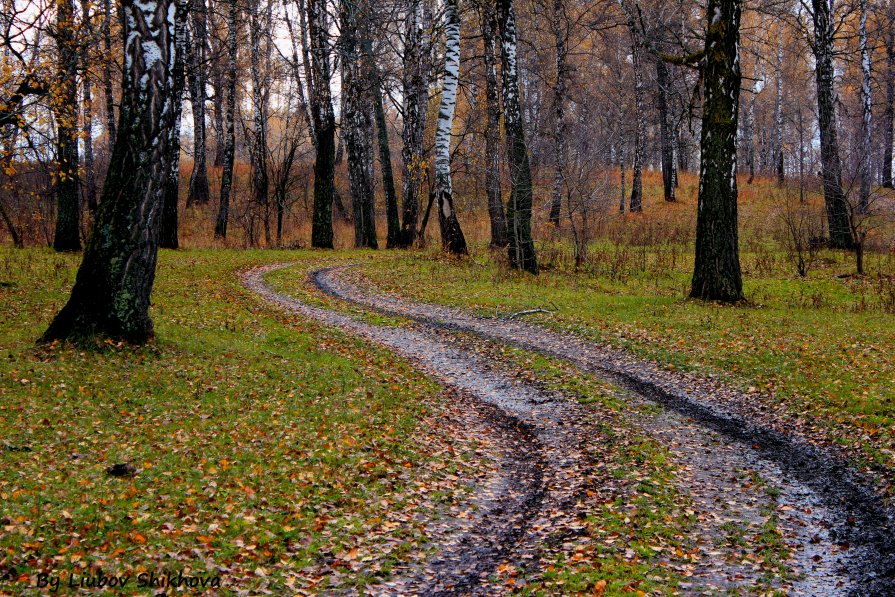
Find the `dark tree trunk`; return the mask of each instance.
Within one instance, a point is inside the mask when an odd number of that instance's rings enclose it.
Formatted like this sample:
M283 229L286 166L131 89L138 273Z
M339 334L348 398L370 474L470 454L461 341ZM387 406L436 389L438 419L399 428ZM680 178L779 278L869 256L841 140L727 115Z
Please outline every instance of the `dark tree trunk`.
M456 107L460 62L460 18L456 0L446 0L445 13L445 57L444 80L436 130L435 149L436 192L438 204L439 223L443 250L459 255L468 253L467 244L458 220L453 200L451 169L451 133Z
M175 56L172 77L171 101L173 112L173 120L168 141L167 154L167 170L163 201L159 238L160 248L175 249L179 248L178 231L178 214L180 182L181 122L182 118L183 96L185 88L185 62L187 23L189 0L176 0L177 14L175 29Z
M57 0L56 6L57 12L54 34L58 56L57 70L58 88L50 96L56 123L57 174L56 187L57 214L53 246L56 251L77 251L81 249L80 236L79 182L78 127L79 119L77 95L77 76L79 55L75 33L73 0Z
M519 89L517 55L517 37L516 20L512 0L498 0L498 18L501 35L502 92L504 119L511 180L511 194L507 209L507 221L509 229L509 260L513 267L537 274L538 268L534 244L531 234L532 202L532 180L528 153L524 135Z
M642 67L642 55L643 49L636 33L632 31L631 34L633 39L632 52L633 71L635 88L635 115L634 156L632 170L631 193L629 203L629 212L636 213L642 211L642 174L645 150L645 110L644 85Z
M111 31L112 17L111 0L104 0L103 6L104 10L103 33L103 40L106 59L103 66L103 80L106 110L106 125L110 148L114 147L116 140L116 126L114 104L114 97L112 77L112 67L114 63L112 56L112 40Z
M84 202L91 214L95 214L97 207L97 191L95 171L95 163L93 141L93 109L92 84L89 74L89 65L86 51L82 59L83 67L82 86L83 120L84 159L84 186L83 190ZM82 0L81 7L86 34L89 38L93 34L92 19L90 12L91 4L89 0Z
M834 24L829 0L812 0L813 7L814 33L813 50L816 62L815 70L817 89L819 126L820 132L822 170L826 209L831 247L850 249L854 242L850 227L849 209L842 185L842 167L839 151L836 112L837 101L834 88L835 72L833 60L834 50Z
M309 83L308 70L309 65L306 17L303 2L300 0L295 3L299 11L300 25L300 38L294 29L288 10L284 9L284 19L289 33L292 51L292 68L298 97L299 107L303 119L308 128L308 135L313 146L316 147L316 137L313 125L313 119L308 99L313 93L310 87L306 95L305 90L305 80ZM303 58L299 59L300 51Z
M387 248L397 248L401 246L401 228L391 156L381 79L373 52L372 42L368 39L364 39L364 56L369 80L368 84L372 98L377 134L379 158L385 198L387 226Z
M263 213L265 240L267 247L272 244L270 229L268 154L268 101L270 81L268 76L269 58L267 51L268 43L262 52L262 40L271 26L270 19L263 19L259 13L259 2L252 2L249 9L250 49L250 67L252 83L253 127L253 137L251 151L252 200ZM269 7L272 0L268 0Z
M191 0L190 13L194 32L189 52L189 87L193 119L194 147L194 162L187 200L187 206L208 204L210 197L207 169L206 93L207 9L205 0Z
M893 188L893 137L893 128L895 128L895 7L890 12L885 44L887 59L887 65L885 85L886 95L883 119L883 133L884 143L881 181L883 186L887 188Z
M125 58L118 133L93 230L69 300L53 321L41 339L44 343L56 340L83 340L106 337L136 343L144 342L153 336L153 325L148 313L157 257L158 228L167 167L165 158L173 117L170 95L172 91L171 71L174 51L174 23L169 20L169 2L165 0L144 4L133 0L121 0Z
M554 181L549 220L555 227L560 225L561 204L563 191L567 130L565 113L566 91L566 84L568 75L566 38L562 25L563 21L563 0L553 0L553 27L557 81L554 90L554 119L555 123L554 144Z
M373 156L372 139L373 129L371 92L370 88L371 78L365 75L364 58L362 54L361 31L366 29L359 21L364 17L359 14L366 7L360 7L352 0L340 0L341 60L343 98L342 107L342 123L347 150L349 180L352 200L352 208L355 232L355 248L378 248L375 224L373 184Z
M487 120L485 134L485 159L486 165L485 182L491 231L490 247L495 248L506 248L508 243L505 207L502 199L500 169L500 121L501 113L498 82L496 70L496 47L497 25L493 7L486 3L482 8L481 18L484 47L484 56L486 87L486 104Z
M738 301L743 299L738 243L736 161L736 138L741 77L738 53L741 6L739 0L708 0L706 15L710 21L706 32L704 68L704 99L701 141L701 156L696 243L695 269L692 282L691 297L707 300Z
M333 229L332 214L334 198L335 148L335 120L333 111L330 87L329 32L325 0L307 0L308 25L310 37L311 73L309 86L312 90L311 106L317 139L315 166L314 199L312 222L312 246L318 248L333 248Z
M671 83L668 64L659 58L656 62L657 82L657 104L660 127L660 140L661 162L663 178L663 193L665 201L672 202L676 201L674 152L672 128L669 119L668 100L668 93Z
M229 218L229 206L233 183L233 174L235 158L235 131L237 71L238 43L237 45L238 11L237 0L229 0L227 48L226 112L224 114L224 126L226 130L225 134L223 156L223 169L221 183L219 207L215 229L215 238L226 238Z
M410 247L416 238L419 215L419 199L424 168L424 157L423 139L426 125L428 105L429 59L430 53L428 12L424 12L421 0L409 0L405 29L405 50L403 60L403 82L402 177L402 223L400 241L402 247Z
M222 72L221 59L218 52L212 63L211 84L213 91L212 105L213 107L213 116L212 123L215 133L215 152L213 162L213 167L218 168L224 166L224 156L226 144L225 137L225 110L224 73Z

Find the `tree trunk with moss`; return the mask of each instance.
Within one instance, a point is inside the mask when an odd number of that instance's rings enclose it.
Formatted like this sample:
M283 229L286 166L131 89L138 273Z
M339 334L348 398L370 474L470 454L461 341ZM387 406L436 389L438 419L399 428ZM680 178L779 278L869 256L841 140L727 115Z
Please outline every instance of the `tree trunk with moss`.
M703 299L735 302L743 299L738 243L736 159L736 142L741 75L738 52L741 6L739 0L709 0L706 12L709 21L705 39L704 78L704 98L701 140L701 158L697 223L695 266L690 297Z
M117 135L97 215L69 301L55 318L43 336L42 341L108 338L141 344L153 336L153 325L148 313L156 269L159 223L167 169L167 147L174 118L171 96L174 49L174 21L169 19L169 0L143 4L134 0L121 0L125 60Z

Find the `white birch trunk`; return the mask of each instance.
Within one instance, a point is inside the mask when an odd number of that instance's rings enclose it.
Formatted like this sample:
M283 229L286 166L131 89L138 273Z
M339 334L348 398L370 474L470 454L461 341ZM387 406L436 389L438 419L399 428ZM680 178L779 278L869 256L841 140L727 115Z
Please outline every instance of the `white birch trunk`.
M445 62L442 93L437 122L434 147L434 162L440 224L443 248L454 254L465 254L467 250L466 243L459 225L453 203L451 168L451 136L455 112L459 79L460 55L460 18L456 0L446 0L445 9Z

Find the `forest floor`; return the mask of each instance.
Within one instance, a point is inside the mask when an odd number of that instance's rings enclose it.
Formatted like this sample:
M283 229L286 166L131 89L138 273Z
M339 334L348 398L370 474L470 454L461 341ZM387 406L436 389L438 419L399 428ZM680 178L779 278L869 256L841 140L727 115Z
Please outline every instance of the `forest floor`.
M759 347L769 333L784 345L790 337L759 326L743 337L751 316L778 307L725 308L682 300L662 289L657 304L593 284L593 279L548 271L536 281L472 259L455 263L424 254L380 256L364 252L253 251L162 252L153 312L159 338L147 348L107 345L94 350L32 344L70 289L77 258L32 250L0 254L0 334L0 408L5 422L0 435L0 596L35 584L37 574L138 574L145 571L219 575L226 592L364 593L681 594L728 592L747 594L883 594L892 581L891 461L890 376L892 326L874 309L827 314L805 330L840 348L850 325L875 351L853 350L848 370L821 358L805 376L759 385L765 368L784 376L793 357L768 345L758 359L736 342ZM814 397L809 385L840 367L830 400ZM552 311L527 323L493 316L541 305ZM120 461L136 464L136 475L115 479L105 468ZM882 379L873 379L861 359L875 360ZM866 386L867 394L840 390L841 384ZM726 343L708 335L726 327ZM651 326L650 313L668 329ZM336 268L359 260L365 267Z

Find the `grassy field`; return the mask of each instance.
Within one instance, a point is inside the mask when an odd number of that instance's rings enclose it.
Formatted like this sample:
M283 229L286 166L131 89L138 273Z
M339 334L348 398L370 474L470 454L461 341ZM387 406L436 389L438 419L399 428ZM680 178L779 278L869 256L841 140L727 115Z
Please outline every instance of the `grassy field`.
M109 344L90 351L66 346L35 347L34 341L67 296L78 260L43 250L11 251L0 252L0 347L0 579L0 593L17 594L41 573L82 578L100 571L106 575L130 575L134 591L140 573L218 576L229 591L326 586L327 582L357 584L387 572L392 563L420 553L423 534L414 518L463 492L444 479L465 470L464 458L448 458L451 449L468 453L436 424L443 404L437 387L385 352L265 307L238 285L234 271L261 262L308 259L312 254L257 252L202 252L162 253L153 310L158 339L143 349ZM140 471L133 477L111 478L105 469L115 463L130 463ZM361 564L375 554L376 566ZM323 578L324 565L336 573Z

